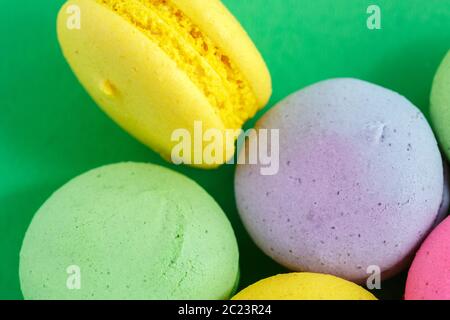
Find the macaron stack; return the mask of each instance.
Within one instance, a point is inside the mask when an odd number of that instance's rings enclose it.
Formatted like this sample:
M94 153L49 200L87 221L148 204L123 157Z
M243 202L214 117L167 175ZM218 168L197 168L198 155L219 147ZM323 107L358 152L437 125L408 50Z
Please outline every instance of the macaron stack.
M150 164L122 163L94 169L70 181L51 196L37 212L26 234L20 255L21 288L26 299L214 299L375 300L376 293L363 288L373 267L380 272L381 281L387 279L406 269L411 263L405 294L405 299L450 299L450 240L449 195L446 165L431 127L420 110L405 98L390 90L361 80L342 78L319 82L295 93L279 103L258 121L255 130L278 130L280 141L269 141L268 149L279 150L279 170L273 175L261 175L263 164L239 165L235 177L235 193L239 214L249 234L262 251L286 268L286 273L261 280L236 294L239 284L239 257L238 246L231 224L218 204L195 182L171 170ZM227 130L237 130L267 104L272 92L270 74L261 56L241 26L219 0L68 0L58 16L58 37L65 57L79 80L100 107L124 129L169 161L210 169L226 163L235 153L235 142L219 145L224 152L218 160L205 159L204 146L174 155L174 132L181 129L194 136L196 123L201 123L204 130L217 130L222 138L228 135ZM450 52L437 72L431 99L431 113L435 130L446 156L450 158ZM69 28L66 15L75 6L83 13L82 28ZM258 143L252 134L245 143Z
M219 0L69 0L61 10L58 19L58 37L65 57L80 81L100 107L123 128L167 159L172 159L172 150L176 143L172 138L173 131L181 128L193 134L195 123L200 121L204 131L213 128L225 136L224 129L240 129L243 124L268 102L271 92L271 79L263 59L245 32ZM214 162L206 159L200 163L193 161L203 150L192 149L190 153L178 155L180 161L200 167L218 167L234 154L234 141L229 145L224 145L224 157ZM67 27L67 10L74 6L82 12L82 25L78 31Z

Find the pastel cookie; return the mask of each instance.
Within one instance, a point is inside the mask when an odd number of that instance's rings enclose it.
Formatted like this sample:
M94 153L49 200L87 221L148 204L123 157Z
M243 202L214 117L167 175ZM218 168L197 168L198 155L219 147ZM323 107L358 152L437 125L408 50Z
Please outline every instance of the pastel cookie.
M330 275L310 273L292 273L288 274L283 274L271 277L260 281L246 288L233 297L233 300L376 300L375 296L371 293L363 288L351 282Z
M232 227L223 212L213 199L198 185L184 176L159 166L135 163L123 163L95 169L74 179L53 194L37 212L25 236L20 255L20 278L22 291L25 299L228 299L233 293L239 277L238 248Z
M449 160L450 160L450 51L449 51L443 61L438 70L434 80L431 96L431 107L430 111L432 120L434 127L443 149Z
M236 197L240 215L248 231L258 246L268 255L291 270L332 274L361 284L369 276L368 267L378 266L386 279L403 269L410 261L410 257L436 221L443 199L444 183L442 158L432 131L422 113L405 98L384 88L357 79L334 79L315 84L288 97L267 113L257 124L257 129L279 129L280 168L278 174L265 176L260 174L262 165L238 165L235 180Z
M434 226L436 226L442 222L449 214L450 202L450 196L449 175L449 169L447 164L444 159L444 187L442 200L436 221Z
M429 236L425 241L416 255L412 265L409 271L406 285L405 296L405 300L450 300L450 218L448 218L438 226Z
M190 152L173 153L173 148L180 143L180 138L173 132L180 129L186 130L194 140L196 122L201 123L203 133L212 128L224 140L227 136L225 129L240 129L243 124L268 102L271 92L271 79L267 68L261 56L248 36L237 21L219 0L70 0L62 8L58 17L58 37L64 55L77 77L92 97L103 110L124 129L169 160L180 161L202 168L215 167L223 163L234 154L234 140L227 144L217 144L218 149L223 150L223 157L217 159L192 144ZM198 163L194 160L196 156L207 157Z

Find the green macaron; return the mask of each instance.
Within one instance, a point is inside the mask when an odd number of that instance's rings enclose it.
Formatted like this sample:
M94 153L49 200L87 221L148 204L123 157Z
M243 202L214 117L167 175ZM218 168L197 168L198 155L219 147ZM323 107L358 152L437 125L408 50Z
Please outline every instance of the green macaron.
M444 151L448 159L450 160L450 51L449 51L440 66L435 77L431 97L431 116L434 128Z
M123 163L98 168L75 178L53 194L37 212L26 234L20 254L20 276L22 292L26 299L226 299L232 295L239 277L238 248L232 227L218 204L197 184L184 176L167 169L149 164Z

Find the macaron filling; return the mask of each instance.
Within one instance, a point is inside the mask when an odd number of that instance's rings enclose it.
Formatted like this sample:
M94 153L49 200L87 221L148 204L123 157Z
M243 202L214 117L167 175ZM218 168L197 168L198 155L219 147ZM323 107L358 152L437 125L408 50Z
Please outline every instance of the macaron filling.
M166 0L94 0L106 6L135 26L164 51L203 93L222 120L226 128L235 129L240 128L244 122L254 115L258 109L257 98L249 82L227 55L201 30L196 26L194 22L170 1Z

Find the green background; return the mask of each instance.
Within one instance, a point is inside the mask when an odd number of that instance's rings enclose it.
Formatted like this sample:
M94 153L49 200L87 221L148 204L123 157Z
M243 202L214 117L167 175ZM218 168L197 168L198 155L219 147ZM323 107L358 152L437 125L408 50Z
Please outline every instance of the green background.
M62 56L56 39L55 24L57 12L64 0L24 0L3 2L0 13L0 31L2 35L0 60L0 300L21 298L18 276L18 254L25 231L34 213L52 192L73 177L98 166L123 161L136 161L157 163L167 166L157 155L136 141L120 129L101 112L78 83ZM406 96L427 114L429 95L433 76L441 59L450 47L450 0L338 0L226 0L225 3L246 28L265 58L272 74L274 91L269 107L289 94L309 84L332 77L356 77L388 87ZM214 171L204 171L183 167L174 168L193 178L217 200L229 217L236 231L241 252L242 286L284 270L259 251L245 232L237 214L233 190L234 166L226 166ZM404 275L384 283L382 292L374 292L377 296L387 298L401 298L404 284ZM369 31L366 25L368 4L378 4L382 11L382 30Z

